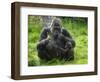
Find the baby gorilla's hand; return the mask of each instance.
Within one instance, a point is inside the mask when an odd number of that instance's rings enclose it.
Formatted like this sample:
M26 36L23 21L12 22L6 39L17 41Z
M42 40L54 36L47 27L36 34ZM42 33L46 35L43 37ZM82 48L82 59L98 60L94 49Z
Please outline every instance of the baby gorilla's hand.
M71 49L72 47L72 43L70 42L66 42L65 47L65 49Z

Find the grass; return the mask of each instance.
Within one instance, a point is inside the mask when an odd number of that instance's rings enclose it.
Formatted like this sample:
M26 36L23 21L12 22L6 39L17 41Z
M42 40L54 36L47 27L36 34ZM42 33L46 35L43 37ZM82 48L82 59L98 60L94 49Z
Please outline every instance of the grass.
M73 61L69 61L61 60L55 58L50 61L46 62L48 61L42 60L40 61L39 57L38 56L36 46L39 39L40 34L43 27L38 16L28 16L28 65L31 66L38 66L42 65L40 66L47 65L60 65L75 64L87 64L88 62L88 54L87 56L88 50L87 52L88 48L88 35L87 26L87 22L86 18L78 18L72 19L71 17L61 18L63 26L64 27L69 31L76 43L76 46L74 52L75 50L75 59Z

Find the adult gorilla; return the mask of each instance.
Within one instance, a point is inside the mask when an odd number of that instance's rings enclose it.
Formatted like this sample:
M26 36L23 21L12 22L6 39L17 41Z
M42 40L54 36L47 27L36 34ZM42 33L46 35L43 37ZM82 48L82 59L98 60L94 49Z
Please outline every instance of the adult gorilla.
M54 58L64 59L68 61L71 60L75 59L74 58L74 52L75 42L72 38L72 37L68 31L66 29L62 28L61 20L59 18L55 18L52 23L51 26L51 28L44 28L42 31L42 32L40 36L40 40L38 44L37 45L38 57L39 55L40 59L50 60Z

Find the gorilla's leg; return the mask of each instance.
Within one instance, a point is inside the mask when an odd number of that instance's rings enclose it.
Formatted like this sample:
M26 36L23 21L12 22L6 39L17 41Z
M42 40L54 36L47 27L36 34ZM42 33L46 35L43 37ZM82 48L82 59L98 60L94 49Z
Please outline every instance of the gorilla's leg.
M37 44L37 47L38 55L40 59L49 60L51 59L50 54L49 56L48 52L46 48L46 44L45 46L44 43L39 42L41 43Z
M74 49L70 49L65 55L64 58L66 61L74 60Z

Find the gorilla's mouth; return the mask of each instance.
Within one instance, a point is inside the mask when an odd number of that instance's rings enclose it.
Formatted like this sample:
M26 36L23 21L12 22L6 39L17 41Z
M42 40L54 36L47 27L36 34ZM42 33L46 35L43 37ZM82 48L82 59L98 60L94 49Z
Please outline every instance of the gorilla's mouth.
M54 39L57 39L58 38L58 34L56 33L53 35Z

